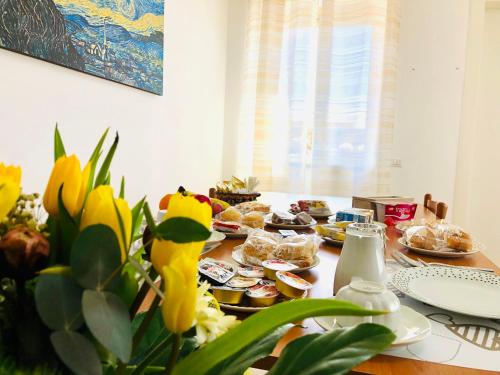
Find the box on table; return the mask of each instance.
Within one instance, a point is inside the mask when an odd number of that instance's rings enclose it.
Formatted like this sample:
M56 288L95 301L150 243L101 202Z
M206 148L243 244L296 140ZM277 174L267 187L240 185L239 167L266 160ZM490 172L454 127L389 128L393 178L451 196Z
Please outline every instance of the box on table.
M414 198L399 196L379 196L363 197L353 196L352 203L353 208L370 209L374 211L374 220L381 222L384 222L386 216L392 217L397 221L412 220L416 210L417 204L414 203Z

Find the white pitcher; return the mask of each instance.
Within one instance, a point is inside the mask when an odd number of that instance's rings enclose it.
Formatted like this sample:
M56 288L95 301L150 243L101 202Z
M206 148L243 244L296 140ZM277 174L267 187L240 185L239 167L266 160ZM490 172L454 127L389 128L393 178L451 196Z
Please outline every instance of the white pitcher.
M334 282L334 295L341 288L349 284L353 277L358 277L364 280L385 283L386 279L385 264L385 236L383 228L376 224L367 224L355 223L348 226L346 232L346 236L339 260L336 268Z

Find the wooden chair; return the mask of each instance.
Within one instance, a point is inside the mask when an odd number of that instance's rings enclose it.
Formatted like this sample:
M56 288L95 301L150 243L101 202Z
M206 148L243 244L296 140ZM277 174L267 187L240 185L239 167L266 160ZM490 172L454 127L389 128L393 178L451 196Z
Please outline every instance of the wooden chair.
M434 201L432 200L432 196L430 193L426 193L424 197L424 207L425 207L435 214L437 219L445 219L447 213L448 207L447 203Z

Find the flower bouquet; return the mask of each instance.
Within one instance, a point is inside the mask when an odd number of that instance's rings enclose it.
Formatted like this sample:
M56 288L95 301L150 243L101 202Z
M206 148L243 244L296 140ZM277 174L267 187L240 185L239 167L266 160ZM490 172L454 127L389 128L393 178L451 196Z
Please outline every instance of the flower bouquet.
M37 194L21 195L21 168L0 165L0 373L19 374L178 374L242 374L256 361L270 354L278 341L295 322L311 316L340 315L364 316L384 313L365 310L351 303L326 299L306 299L280 303L240 321L223 313L209 291L209 285L198 281L197 264L206 239L210 236L211 206L208 197L180 191L170 196L166 214L159 224L155 223L146 200L142 199L131 208L125 198L125 182L123 177L118 196L110 185L110 166L119 142L117 135L103 160L99 162L108 130L104 133L84 167L75 155L67 155L57 126L55 130L54 164L43 198ZM394 339L393 333L384 327L373 324L363 324L354 328L307 335L293 341L285 348L269 374L342 374L386 348ZM147 231L143 233L143 219L147 222Z

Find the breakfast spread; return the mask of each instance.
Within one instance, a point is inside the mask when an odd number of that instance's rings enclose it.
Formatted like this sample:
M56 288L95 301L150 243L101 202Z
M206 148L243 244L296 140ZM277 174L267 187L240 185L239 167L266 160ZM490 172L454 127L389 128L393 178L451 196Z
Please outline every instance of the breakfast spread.
M335 222L347 222L366 223L370 223L373 221L373 217L374 213L373 210L365 209L350 208L348 209L340 210L336 212L335 217Z
M266 204L261 203L256 201L251 201L247 202L243 202L235 206L236 209L243 213L246 213L254 211L266 213L269 213L270 211L271 206Z
M304 212L301 212L295 215L288 212L274 212L271 216L267 224L290 225L292 226L295 225L308 226L316 223L312 217L308 214Z
M214 229L225 233L240 234L244 235L253 229L259 228L263 228L265 224L264 219L264 212L255 210L245 211L251 207L256 208L262 208L260 203L259 205L250 205L242 206L246 209L242 212L238 207L229 207L215 216L213 223L213 227ZM246 202L249 203L258 203L256 202Z

